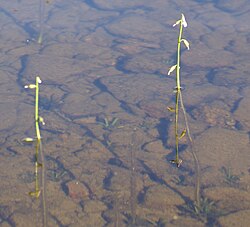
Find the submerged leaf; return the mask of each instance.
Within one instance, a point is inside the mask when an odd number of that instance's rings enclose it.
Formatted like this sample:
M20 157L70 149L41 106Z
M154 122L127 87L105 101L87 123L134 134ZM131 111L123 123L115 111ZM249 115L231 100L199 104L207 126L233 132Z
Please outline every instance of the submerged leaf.
M170 163L176 164L177 167L181 167L180 166L183 161L180 159L174 159L176 160L171 160Z
M171 112L175 112L175 109L172 107L167 107L167 110Z
M40 190L33 192L29 192L29 195L34 197L39 198L41 191Z
M119 119L117 118L116 118L112 121L111 126L115 126L115 125Z
M41 163L37 162L36 163L36 167L42 167L43 165Z
M179 138L179 139L183 138L186 134L186 129L184 129L181 134Z
M104 119L105 123L105 127L109 127L109 122L107 118Z

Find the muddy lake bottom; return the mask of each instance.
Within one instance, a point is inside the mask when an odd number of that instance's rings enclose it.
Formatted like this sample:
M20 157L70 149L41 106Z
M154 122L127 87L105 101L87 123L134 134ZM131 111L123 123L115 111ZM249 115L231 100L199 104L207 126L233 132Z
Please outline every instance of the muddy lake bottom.
M162 226L248 226L250 222L250 148L249 144L250 126L249 28L249 5L247 0L216 1L172 0L103 1L99 0L43 1L20 0L0 2L0 50L0 120L0 173L0 226L44 226L45 215L47 226ZM181 83L184 88L182 94L194 143L192 148L186 137L181 140L180 155L183 162L179 168L169 162L175 158L174 114L166 109L175 105L174 94L175 81L174 76L167 76L168 69L175 63L176 43L178 30L172 27L183 11L188 23L183 35L191 43L189 52L182 46L181 65ZM24 89L25 85L34 83L36 75L41 76L39 110L46 124L41 126L44 161L38 174L41 191L46 191L45 200L34 198L28 194L35 189L35 144L23 143L22 138L35 136L34 111L35 90ZM196 152L200 166L201 207L198 213L195 207L196 172L191 148ZM179 121L181 130L185 128L184 118L181 114ZM41 44L36 43L40 34ZM41 181L43 168L44 183Z

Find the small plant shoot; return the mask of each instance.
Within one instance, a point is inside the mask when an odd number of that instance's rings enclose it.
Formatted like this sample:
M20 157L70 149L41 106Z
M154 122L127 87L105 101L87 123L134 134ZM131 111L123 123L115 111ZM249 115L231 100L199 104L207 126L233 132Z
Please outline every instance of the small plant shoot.
M176 78L176 85L174 89L175 97L175 107L167 107L167 109L175 115L174 127L175 135L175 159L170 161L180 168L182 161L179 157L179 143L182 138L187 135L188 137L188 141L190 145L190 150L195 164L196 180L195 191L194 195L195 199L195 208L199 211L201 207L200 198L200 168L198 158L195 151L194 144L193 139L192 141L191 133L189 128L187 116L183 101L182 94L182 90L180 77L181 59L181 44L183 43L186 49L190 50L190 45L188 41L182 37L183 33L183 28L187 28L187 22L185 18L184 14L181 14L181 19L177 20L173 27L179 27L179 33L177 41L177 46L176 63L169 68L168 75L171 75L171 73L175 72ZM179 128L179 112L180 108L183 114L185 123L185 127L181 131Z
M39 114L39 86L42 82L39 76L36 76L36 80L35 84L33 84L25 85L24 88L31 89L35 89L35 107L34 114L35 126L36 136L37 137L33 138L28 137L23 139L24 142L36 142L35 151L35 190L30 192L29 191L29 195L38 199L42 194L43 219L43 226L47 226L47 214L46 205L45 184L45 166L44 161L45 163L44 155L42 147L41 135L40 130L40 124L44 125L45 124L44 120ZM42 169L41 180L41 187L39 184L40 180L39 179L39 171L40 167ZM39 162L39 157L41 160L41 162Z
M178 167L181 165L182 161L179 157L179 140L185 136L187 129L183 129L181 133L179 134L178 122L179 112L179 108L180 98L182 103L181 89L180 76L180 64L181 58L180 60L181 48L181 43L185 43L184 44L189 51L189 43L186 39L182 38L183 28L187 28L187 23L184 14L182 14L180 20L176 21L176 23L172 26L174 27L178 25L179 25L179 34L177 44L177 55L176 64L170 67L169 72L168 70L168 75L175 71L176 73L176 86L174 90L175 94L175 108L171 107L166 108L171 112L175 112L175 148L176 150L175 155L175 159L170 162L173 163Z

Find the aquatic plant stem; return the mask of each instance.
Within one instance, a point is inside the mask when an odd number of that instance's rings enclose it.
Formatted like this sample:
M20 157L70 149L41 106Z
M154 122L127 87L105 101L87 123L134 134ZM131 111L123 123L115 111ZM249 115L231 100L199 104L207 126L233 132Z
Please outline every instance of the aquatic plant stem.
M40 163L39 165L38 159L39 151L40 141L37 140L36 142L36 146L35 161L35 190L34 194L36 198L39 198L40 194L41 190L40 192L39 184L38 169L41 165Z
M36 88L35 107L35 121L37 140L38 147L37 152L37 159L40 152L41 163L43 164L38 164L38 166L42 167L41 181L42 189L42 198L43 216L43 226L47 226L47 215L46 202L46 198L45 181L46 177L45 169L46 171L45 164L45 160L42 146L41 135L40 131L39 124L41 121L41 119L39 115L39 83L42 83L38 75L36 78ZM36 167L37 165L38 161L37 163L36 161Z
M177 59L176 74L176 87L177 93L179 90L179 93L181 89L180 82L180 57L181 45L182 33L183 29L182 22L180 22L180 27L178 40L177 47Z
M180 20L180 26L178 39L177 46L177 50L176 75L176 86L175 90L176 94L175 111L175 136L176 152L176 156L174 162L175 164L176 162L177 167L179 167L182 161L179 158L179 141L178 122L179 105L180 91L181 93L180 79L180 55L181 47L182 33L183 29L182 20Z
M187 131L189 142L191 149L191 154L192 154L195 166L196 179L195 182L195 191L194 196L196 205L195 203L195 205L197 209L198 213L199 213L201 205L200 185L200 180L201 182L200 175L200 166L198 158L196 153L194 143L191 134L189 126L186 112L182 97L182 93L180 91L180 102L184 117L184 119Z
M42 165L41 183L42 187L42 200L43 216L43 225L44 227L48 226L47 221L47 205L46 188L46 166L44 153L42 145L42 142L40 142L40 154Z
M132 140L130 144L129 143L130 155L130 200L131 218L132 226L135 226L136 224L136 207L137 209L136 202L136 162L135 164L136 158L136 152L137 148L136 143L136 128L134 128L133 131L132 136Z
M168 107L168 111L175 112L175 137L176 155L175 160L170 161L176 164L178 168L179 167L182 161L179 157L179 141L186 133L188 134L188 138L189 144L191 148L191 154L192 154L195 166L196 178L194 198L195 198L194 208L195 212L199 214L201 209L200 186L200 168L198 158L196 154L196 152L194 148L194 143L192 139L189 127L188 122L187 116L183 101L182 94L181 89L182 91L180 80L180 65L181 43L183 42L187 49L189 49L189 43L186 39L182 38L183 28L183 27L187 27L187 23L184 14L182 14L181 19L176 21L176 22L173 26L179 25L179 34L177 44L177 50L176 65L174 65L169 69L168 74L168 75L175 70L176 72L176 86L174 92L176 93L175 108ZM179 136L178 127L179 104L179 101L184 117L185 125L186 127Z
M39 125L39 85L40 81L41 81L39 77L37 75L36 80L36 88L35 103L35 122L36 134L38 142L40 142L41 138L40 130Z
M44 16L45 4L45 0L40 0L39 5L39 34L38 41L37 39L38 44L42 44L43 40L43 32Z
M175 161L178 167L178 163L180 162L179 159L179 152L178 154L179 148L178 150L179 146L179 141L178 126L178 120L179 104L179 93L180 92L176 91L176 96L175 111L175 144L176 154Z
M33 196L38 199L42 191L42 196L41 200L43 212L43 226L47 227L47 218L46 197L46 189L45 191L46 176L45 159L42 145L41 136L39 125L41 123L45 124L44 123L43 118L39 116L39 84L42 82L39 76L36 76L36 80L34 84L25 85L25 88L35 89L35 105L34 116L35 122L36 138L35 140L31 138L26 138L25 141L34 141L36 142L35 151L35 190L34 192L30 192L29 195ZM42 169L41 178L39 176L39 167L43 168ZM41 181L41 187L39 184L39 177ZM41 160L41 162L39 162L39 157Z

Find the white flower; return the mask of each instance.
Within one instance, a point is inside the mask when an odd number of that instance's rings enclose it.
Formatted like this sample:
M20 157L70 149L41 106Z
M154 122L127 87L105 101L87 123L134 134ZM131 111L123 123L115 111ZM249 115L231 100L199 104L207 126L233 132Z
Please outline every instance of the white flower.
M182 14L182 18L181 19L183 27L187 27L187 24L184 14Z
M30 85L25 85L24 88L28 88L32 89L36 88L36 85L34 84L28 84Z
M39 122L43 124L41 125L45 125L44 119L40 116L39 117Z
M178 20L178 22L177 20L175 24L173 24L173 28L174 27L180 23L181 21L182 20Z
M188 41L186 39L182 39L180 40L184 43L188 50L190 49L190 45Z
M21 141L28 142L33 142L35 140L32 138L28 137L26 138L25 138Z
M181 14L181 19L175 22L175 24L173 24L173 28L174 27L177 25L181 23L183 27L187 27L187 22L185 18L184 14Z
M171 73L172 72L176 69L177 65L178 64L171 66L167 74L170 75Z
M43 83L42 82L39 76L36 77L38 83L41 84L39 83Z

